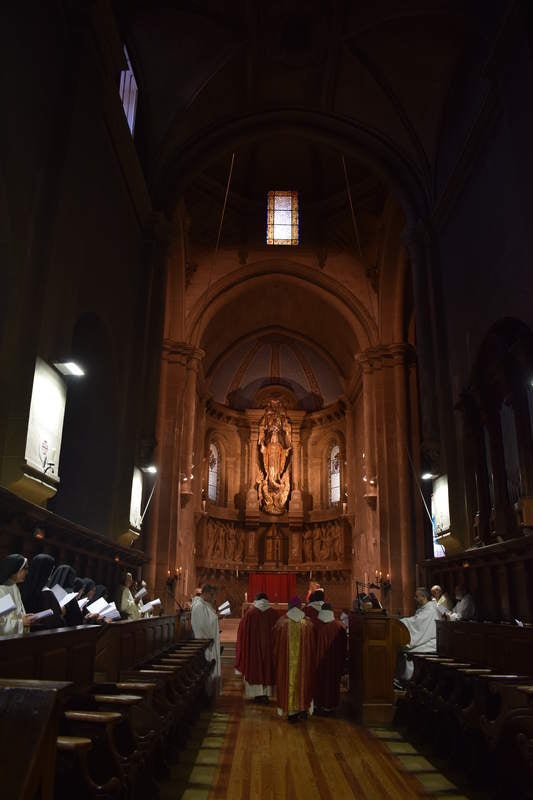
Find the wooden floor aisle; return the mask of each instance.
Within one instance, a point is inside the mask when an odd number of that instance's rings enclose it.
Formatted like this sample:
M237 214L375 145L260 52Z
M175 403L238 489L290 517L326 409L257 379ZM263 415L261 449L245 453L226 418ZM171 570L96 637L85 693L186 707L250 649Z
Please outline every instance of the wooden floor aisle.
M230 800L340 800L351 798L362 800L413 800L424 797L439 797L443 800L465 800L464 796L393 730L367 730L347 718L314 718L292 725L278 717L273 702L267 708L243 701L242 680L233 673L234 645L229 641L231 632L226 630L223 664L223 692L212 711L202 715L172 782L162 793L162 800L219 800L223 798Z

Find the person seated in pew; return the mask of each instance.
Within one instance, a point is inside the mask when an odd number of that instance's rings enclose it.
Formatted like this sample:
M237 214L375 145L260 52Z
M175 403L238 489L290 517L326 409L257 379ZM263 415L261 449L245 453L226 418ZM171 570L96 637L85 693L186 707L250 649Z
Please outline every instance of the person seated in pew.
M452 611L453 604L451 600L445 591L438 585L431 586L431 594L433 598L433 602L437 604L438 609L443 615L445 611Z
M57 599L47 584L49 578L55 566L55 559L50 555L42 553L33 557L30 563L26 579L22 585L21 594L24 606L28 613L38 613L49 609L53 611L51 615L34 622L36 630L59 628L65 625L64 614Z
M76 590L74 587L77 577L75 570L67 564L62 564L55 568L49 578L47 586L51 589L58 584L65 592L70 593ZM64 606L64 626L69 627L79 626L83 624L83 617L76 597ZM81 585L77 584L77 591L81 591Z
M141 612L131 593L131 589L133 582L133 577L130 572L126 572L123 577L122 581L117 590L115 602L118 610L124 619L136 620L141 618Z
M414 666L409 656L410 653L419 653L436 652L436 621L442 618L436 604L432 602L431 592L425 587L417 587L415 594L417 609L413 616L399 619L401 623L406 627L410 635L410 643L399 651L395 682L395 686L399 683L410 680L413 674Z
M451 612L446 612L445 617L451 621L463 621L474 620L477 612L475 602L473 597L467 590L464 584L457 584L455 591L455 596L456 602Z
M8 597L16 607L0 615L0 635L20 634L24 632L24 628L30 626L33 614L27 614L22 600L18 585L24 582L28 571L28 560L20 554L11 554L0 561L0 599Z

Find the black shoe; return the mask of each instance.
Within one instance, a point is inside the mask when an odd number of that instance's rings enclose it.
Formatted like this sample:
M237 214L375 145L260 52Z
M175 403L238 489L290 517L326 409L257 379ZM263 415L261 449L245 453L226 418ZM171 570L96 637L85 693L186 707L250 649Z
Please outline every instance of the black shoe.
M288 718L288 722L293 724L297 722L300 718L299 714L290 714L292 715L288 715L287 720Z

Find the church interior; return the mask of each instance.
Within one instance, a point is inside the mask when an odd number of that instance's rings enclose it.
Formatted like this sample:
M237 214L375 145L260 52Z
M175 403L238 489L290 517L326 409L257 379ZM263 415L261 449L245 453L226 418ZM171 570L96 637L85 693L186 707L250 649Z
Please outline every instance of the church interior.
M264 747L265 736L288 737L290 754L309 753L318 740L253 710L230 735L241 698L234 675L217 701L211 736L223 740L206 789L189 788L182 797L504 797L533 797L533 300L529 219L533 174L533 12L525 0L274 1L228 0L54 0L48 3L8 3L1 12L5 117L0 136L0 556L47 554L114 592L127 571L161 602L159 617L107 626L101 642L96 626L0 637L0 701L19 747L31 749L31 768L11 797L58 796L54 762L77 763L89 797L159 797L152 784L132 779L160 757L165 736L184 749L205 671L202 653L188 638L191 598L203 584L216 585L218 602L229 601L232 615L221 623L228 676L236 626L259 590L282 612L293 594L304 600L311 586L322 586L336 614L361 611L356 598L372 596L379 610L360 633L361 656L351 655L346 693L355 710L351 718L316 721L329 736L320 753L337 764L331 775L288 773L284 785L269 785L264 751L259 785L246 775L247 755L230 772L231 748ZM416 659L414 684L399 696L391 687L399 640L396 619L415 613L415 588L439 584L452 597L460 585L476 598L477 622L442 622L434 659ZM185 677L176 672L153 736L138 736L135 765L121 749L108 771L104 746L91 727L122 730L126 700L76 712L71 685L111 698L114 685L142 695L145 711L164 679L152 660L177 644ZM463 745L439 761L445 775L447 760L500 765L494 786L483 784L482 771L433 790L385 750L394 718L411 731L438 729ZM349 761L367 748L383 781L365 782ZM40 711L28 745L26 719L14 697ZM90 712L115 714L117 719L91 721ZM342 726L340 754L331 747Z

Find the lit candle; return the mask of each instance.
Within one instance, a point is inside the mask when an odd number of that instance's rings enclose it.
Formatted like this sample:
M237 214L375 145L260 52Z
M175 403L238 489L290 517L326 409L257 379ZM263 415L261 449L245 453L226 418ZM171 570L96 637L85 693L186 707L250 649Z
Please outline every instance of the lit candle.
M378 577L378 569L375 570L375 576L377 580Z
M390 573L387 573L386 578L387 581L390 582Z
M245 592L244 595L245 602L249 601L248 600L247 592Z

